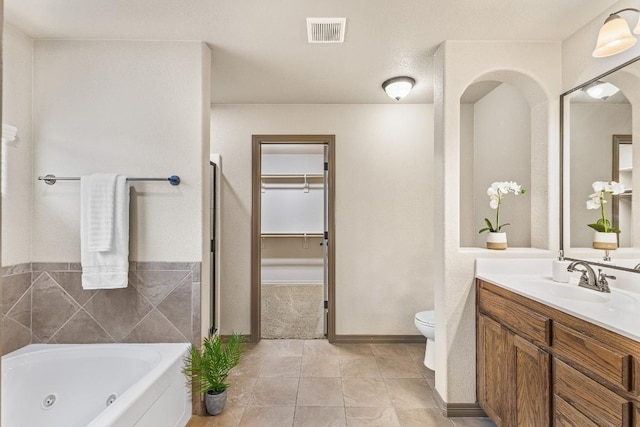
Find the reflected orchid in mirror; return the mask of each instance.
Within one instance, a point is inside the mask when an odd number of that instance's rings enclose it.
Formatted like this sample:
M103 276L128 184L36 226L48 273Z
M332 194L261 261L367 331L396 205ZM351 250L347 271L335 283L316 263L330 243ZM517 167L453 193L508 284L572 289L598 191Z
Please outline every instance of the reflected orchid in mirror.
M600 209L601 213L601 216L596 223L588 224L588 226L599 232L610 233L620 233L619 229L612 227L611 222L606 217L605 205L607 202L605 199L605 195L609 194L613 196L621 194L625 192L625 188L623 184L613 181L608 182L604 181L597 181L592 184L594 193L589 196L590 198L586 203L587 209Z
M513 181L506 181L502 182L493 182L487 190L487 195L489 196L490 200L489 204L491 208L496 210L495 227L489 219L485 218L486 227L479 230L479 234L486 231L493 232L500 232L503 226L511 225L507 223L501 225L499 222L500 207L504 196L509 193L518 194L522 194L526 193L526 189L522 188L522 186Z

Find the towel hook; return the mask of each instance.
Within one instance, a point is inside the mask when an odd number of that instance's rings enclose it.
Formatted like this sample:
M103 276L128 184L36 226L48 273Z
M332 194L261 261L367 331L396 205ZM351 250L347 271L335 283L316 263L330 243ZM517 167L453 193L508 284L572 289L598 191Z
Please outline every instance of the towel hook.
M304 174L304 185L303 189L304 193L309 193L309 185L307 179L307 174Z

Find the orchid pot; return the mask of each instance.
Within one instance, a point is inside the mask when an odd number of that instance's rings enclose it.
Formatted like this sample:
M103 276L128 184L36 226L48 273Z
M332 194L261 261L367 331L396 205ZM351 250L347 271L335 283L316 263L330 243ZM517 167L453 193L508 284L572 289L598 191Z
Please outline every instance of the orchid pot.
M605 206L607 202L605 196L614 196L622 194L626 191L623 184L613 181L608 182L604 181L597 181L592 184L594 193L590 195L586 205L587 209L600 210L600 218L594 223L587 225L595 231L592 247L595 249L606 250L615 250L618 246L618 234L620 230L613 226L612 222L607 218Z
M493 182L487 190L487 194L490 199L490 207L496 210L496 215L494 223L486 217L484 220L487 226L479 230L479 233L487 232L486 245L487 249L502 250L507 249L507 236L505 232L501 231L503 227L509 225L508 223L500 224L500 208L502 204L504 196L512 192L514 195L523 194L527 191L514 181L506 181L504 182Z
M487 249L499 250L503 250L507 249L507 236L506 232L487 232L486 245Z
M617 249L618 245L618 237L617 233L613 232L601 232L595 231L592 246L594 249L607 250L613 250Z

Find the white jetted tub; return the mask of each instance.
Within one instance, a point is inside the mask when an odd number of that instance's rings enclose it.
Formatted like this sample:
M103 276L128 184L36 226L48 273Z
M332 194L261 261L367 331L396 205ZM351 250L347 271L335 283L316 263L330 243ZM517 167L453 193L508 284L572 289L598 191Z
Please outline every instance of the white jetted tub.
M185 377L181 371L188 344L32 344L2 357L2 427L46 426L51 427L184 427L191 416L191 400Z

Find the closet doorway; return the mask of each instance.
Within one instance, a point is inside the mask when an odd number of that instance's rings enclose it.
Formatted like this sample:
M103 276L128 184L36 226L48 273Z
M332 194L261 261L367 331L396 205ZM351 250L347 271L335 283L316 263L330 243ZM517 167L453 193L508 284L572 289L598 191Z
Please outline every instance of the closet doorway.
M253 135L252 196L251 340L257 343L261 338L280 339L288 338L301 339L327 338L332 343L335 338L335 269L334 196L335 190L334 135Z

